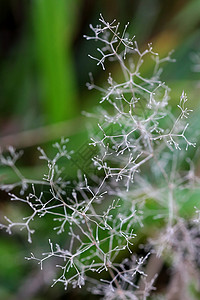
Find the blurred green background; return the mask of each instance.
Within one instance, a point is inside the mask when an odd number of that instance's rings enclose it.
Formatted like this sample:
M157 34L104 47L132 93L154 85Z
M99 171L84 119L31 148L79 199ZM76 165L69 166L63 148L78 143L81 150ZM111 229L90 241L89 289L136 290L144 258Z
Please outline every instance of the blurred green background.
M85 85L88 80L88 73L92 72L97 83L103 83L106 79L106 73L87 57L88 53L95 54L96 43L88 42L83 38L83 34L89 34L89 24L98 24L99 13L102 13L105 19L109 21L116 19L123 25L130 21L129 31L132 35L136 35L136 39L141 47L152 41L155 50L163 56L173 49L176 63L166 65L162 77L172 90L171 95L171 105L176 106L183 89L191 100L190 106L195 108L194 120L198 121L199 109L199 74L192 71L192 54L200 51L200 0L143 0L139 1L129 0L33 0L0 0L0 146L4 149L7 145L12 145L19 149L23 148L26 152L20 166L27 176L39 178L43 169L39 163L36 149L38 145L50 150L49 145L62 136L70 137L71 147L76 151L88 141L85 120L81 115L82 110L89 111L99 103L100 96L96 91L89 92ZM49 288L49 281L52 277L51 270L47 268L45 276L39 272L37 265L31 263L24 260L24 256L29 256L30 251L37 250L37 243L34 247L27 245L26 236L16 234L11 237L0 231L0 299L29 299L40 300L45 298L54 299L84 299L84 294L66 294L61 286L57 286L53 289ZM7 195L0 192L0 219L6 214L13 214L14 208L10 204ZM48 231L48 224L43 224L41 232L37 238L41 245L47 241L43 241ZM0 180L3 179L3 170L0 170ZM200 124L195 121L195 131ZM113 70L117 71L113 63Z

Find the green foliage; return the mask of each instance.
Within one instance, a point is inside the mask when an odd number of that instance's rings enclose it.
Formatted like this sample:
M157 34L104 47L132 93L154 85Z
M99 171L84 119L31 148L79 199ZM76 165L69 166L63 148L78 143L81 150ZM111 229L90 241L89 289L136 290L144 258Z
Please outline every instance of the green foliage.
M65 120L74 116L76 109L76 98L75 85L71 44L73 28L73 24L72 20L75 16L74 8L72 4L73 1L60 1L56 2L53 0L44 0L42 1L38 0L34 2L34 8L33 12L34 18L35 36L37 60L41 75L40 79L43 84L43 96L42 105L46 113L47 123L51 123Z

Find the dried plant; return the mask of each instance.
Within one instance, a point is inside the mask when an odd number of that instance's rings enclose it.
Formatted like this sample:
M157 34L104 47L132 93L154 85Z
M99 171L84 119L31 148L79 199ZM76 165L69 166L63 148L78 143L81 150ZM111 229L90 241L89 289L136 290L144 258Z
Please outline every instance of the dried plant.
M66 144L69 140L61 139L60 143L55 143L56 153L52 159L40 148L40 159L45 160L49 170L40 182L25 179L16 166L16 162L21 155L10 148L7 156L2 153L0 157L1 164L11 167L20 180L13 184L2 184L1 188L7 191L13 200L21 202L29 206L31 213L21 221L13 221L6 217L7 223L0 226L11 233L14 226L27 230L29 243L33 234L32 223L37 222L36 218L51 215L56 224L54 230L65 237L65 242L61 245L49 239L50 250L43 253L42 258L38 258L33 254L27 259L36 260L42 268L46 260L54 258L59 271L53 285L61 281L67 290L68 284L80 288L85 284L92 293L102 295L103 299L147 299L154 288L156 271L151 277L147 270L150 259L154 253L164 261L170 256L172 268L183 275L181 283L186 290L191 273L188 268L184 269L184 263L190 265L193 274L198 271L199 249L199 207L192 207L189 203L192 194L199 192L199 179L195 173L193 162L188 159L188 171L184 173L181 165L188 157L188 148L196 145L188 136L188 118L192 110L187 107L187 96L183 91L178 106L179 114L174 117L168 104L170 89L161 79L162 64L167 61L172 62L171 54L164 58L159 58L158 53L154 52L151 43L144 51L140 50L134 37L129 37L126 25L121 35L119 31L119 23L105 21L101 14L100 19L101 24L96 27L90 26L94 36L84 36L88 41L93 40L104 45L98 49L99 56L88 55L105 70L110 61L118 62L121 72L113 76L109 74L107 85L103 88L96 85L90 73L90 81L87 85L89 89L97 89L101 94L100 106L95 113L84 113L97 119L99 131L91 140L89 147L97 147L96 155L92 157L95 172L86 174L79 173L76 181L70 182L66 179L68 170L59 168L59 160L73 158L73 153L68 151ZM140 226L146 232L149 226L153 229L143 248L146 253L143 258L133 254L135 237L140 234ZM40 184L48 187L49 195L48 200L39 189ZM152 70L151 75L145 68L145 61L152 61ZM74 187L70 196L65 192L72 183ZM21 190L20 195L14 194L13 190L20 186ZM146 225L149 217L152 225ZM194 219L195 211L198 217Z

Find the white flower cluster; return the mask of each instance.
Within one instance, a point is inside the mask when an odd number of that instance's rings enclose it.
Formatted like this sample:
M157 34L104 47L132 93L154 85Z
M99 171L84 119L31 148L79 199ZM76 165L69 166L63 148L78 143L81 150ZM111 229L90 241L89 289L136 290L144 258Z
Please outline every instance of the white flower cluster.
M90 73L91 82L87 85L89 89L96 89L101 93L100 106L96 114L90 114L98 119L99 133L91 138L90 147L98 147L98 154L92 157L94 168L98 168L99 176L79 173L76 182L71 183L66 179L68 170L59 168L60 159L70 160L74 152L68 152L66 146L67 140L62 139L60 143L55 143L56 155L52 159L40 148L40 159L47 161L48 172L41 181L27 180L16 167L16 161L22 155L10 147L8 156L0 154L0 164L10 166L18 177L20 182L12 184L2 184L0 188L9 192L12 200L19 201L29 206L31 213L21 221L15 222L6 217L7 223L0 226L11 233L14 226L27 230L29 243L33 232L32 225L38 217L51 216L55 224L54 230L63 235L65 242L61 245L49 239L50 251L44 252L42 258L37 258L33 253L29 259L37 260L42 269L45 261L52 258L60 271L53 284L62 282L66 289L70 283L73 287L82 287L86 282L93 294L100 294L106 299L147 299L154 287L153 286L158 271L150 275L147 267L155 253L162 257L164 252L171 253L174 267L183 275L184 262L192 261L191 266L197 271L194 262L198 255L199 243L197 228L200 219L190 224L195 211L199 212L198 206L188 214L188 204L192 191L199 192L199 180L189 162L189 172L181 174L181 164L188 156L187 150L189 146L195 147L195 143L187 138L188 118L191 110L187 108L187 95L183 92L178 106L179 112L177 118L172 114L168 105L170 88L160 79L162 63L173 60L169 55L161 60L150 44L144 51L139 50L135 37L129 38L126 25L121 35L119 31L119 23L105 21L101 14L100 19L101 24L96 27L90 26L94 36L85 36L88 41L93 40L104 45L98 49L99 57L90 56L105 70L110 60L118 63L121 71L108 76L107 88L97 87ZM140 227L147 228L149 219L154 223L149 225L154 231L149 234L150 238L144 249L149 249L144 256L137 259L132 253L134 248L134 240ZM148 72L145 68L145 60L151 60L153 65L151 75L147 77ZM39 185L45 185L48 190L48 198L39 190ZM11 191L19 186L21 187L20 197ZM66 192L67 188L73 184L70 196ZM184 274L189 270L185 269Z

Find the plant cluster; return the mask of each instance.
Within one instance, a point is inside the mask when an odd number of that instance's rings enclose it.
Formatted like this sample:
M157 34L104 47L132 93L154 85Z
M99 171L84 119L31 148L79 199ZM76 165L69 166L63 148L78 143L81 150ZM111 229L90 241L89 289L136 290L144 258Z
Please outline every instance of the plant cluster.
M197 145L188 137L189 127L188 119L191 111L187 106L187 97L184 90L180 97L177 117L172 113L169 105L170 89L161 79L162 63L173 60L170 53L166 58L159 58L158 53L154 52L151 43L145 50L140 50L134 37L129 37L126 25L121 35L119 31L119 24L115 20L109 24L100 14L100 25L94 27L90 25L93 35L84 37L89 41L93 40L99 44L97 56L88 55L105 71L110 60L119 64L121 72L113 75L110 72L106 87L98 87L90 73L90 81L87 85L89 89L97 89L101 94L100 106L95 113L84 113L97 119L99 132L91 138L89 147L97 147L97 154L91 159L96 170L93 174L83 174L79 170L77 179L72 182L66 180L67 170L60 167L65 165L64 160L70 160L74 153L67 150L68 140L63 139L54 145L56 153L52 159L39 147L40 159L47 161L48 171L41 181L27 180L15 165L21 155L10 146L8 155L1 153L0 164L11 167L20 180L13 184L2 184L1 188L9 193L12 200L21 202L29 207L31 213L22 220L14 221L6 217L7 224L1 224L0 227L10 234L15 226L27 230L28 239L31 243L34 230L31 223L37 222L37 217L51 216L56 225L53 229L64 236L65 242L61 245L49 239L50 250L43 253L40 259L33 254L27 259L36 260L42 268L46 260L52 259L59 270L53 285L62 282L67 290L69 284L74 288L86 285L92 293L102 295L103 299L148 299L155 287L155 282L160 270L156 268L149 270L152 261L161 268L167 260L174 270L174 280L178 285L178 292L173 282L170 286L168 294L182 293L179 299L189 299L189 284L194 277L197 283L199 275L199 207L191 205L191 197L199 194L199 179L195 172L194 164L189 158L189 150ZM44 196L39 187L45 185L49 194L48 199ZM138 242L143 255L138 256L134 253ZM151 60L152 70L146 69L145 62ZM71 196L66 193L67 187L73 185ZM21 187L20 195L14 193L15 187ZM145 243L139 243L140 233ZM183 165L186 160L187 170ZM148 232L149 227L152 232Z

